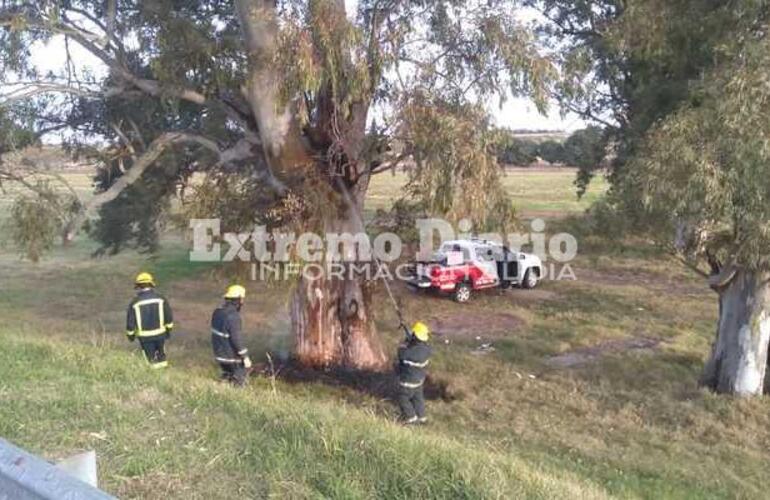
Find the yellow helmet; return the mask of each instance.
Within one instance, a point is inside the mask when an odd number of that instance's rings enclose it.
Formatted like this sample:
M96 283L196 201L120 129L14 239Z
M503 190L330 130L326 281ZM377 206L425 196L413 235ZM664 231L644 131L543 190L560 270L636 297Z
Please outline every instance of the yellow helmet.
M418 321L413 324L411 330L414 336L419 340L425 342L429 341L430 332L429 327L425 323Z
M225 299L245 299L246 291L244 287L239 285L232 285L228 287L224 296Z
M135 285L146 285L155 286L154 277L149 273L145 272L141 272L136 276L135 281Z

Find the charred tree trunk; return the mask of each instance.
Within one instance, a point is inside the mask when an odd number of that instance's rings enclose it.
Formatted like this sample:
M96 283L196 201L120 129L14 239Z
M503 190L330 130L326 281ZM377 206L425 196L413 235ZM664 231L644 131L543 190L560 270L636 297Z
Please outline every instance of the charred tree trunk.
M295 353L301 363L308 366L320 367L339 366L356 369L379 371L387 367L387 359L376 331L371 312L371 287L364 276L349 273L351 261L337 263L345 271L343 277L325 273L315 277L301 276L293 295L290 309L293 330L295 334ZM325 232L340 234L361 234L364 229L361 224L359 203L355 200L352 205L329 210L324 222Z
M717 337L712 349L711 357L706 364L701 383L720 393L753 396L762 394L767 363L768 343L770 336L770 315L768 309L770 301L767 278L766 274L742 270L737 270L729 281L717 289L719 296L719 315Z
M312 169L328 182L338 206L317 207L325 233L354 234L363 233L361 218L363 201L368 183L368 171L358 169L364 142L368 101L352 105L351 119L343 120L334 112L331 88L320 92L317 122L309 138L304 135L290 103L280 103L280 77L269 62L275 57L278 24L276 12L277 4L274 0L236 0L235 4L249 57L249 76L242 92L250 104L259 132L266 164L278 175L302 177ZM386 359L378 338L370 312L371 296L364 277L326 275L315 279L301 278L293 295L290 312L296 340L296 354L301 363L317 367L341 366L355 369L378 370L385 367ZM344 3L339 3L338 15L345 16Z
M300 363L307 366L321 367L338 366L355 369L379 371L386 367L387 361L370 314L371 291L363 279L341 279L334 277L321 277L316 279L302 278L295 289L291 306L291 318L296 341L295 353Z

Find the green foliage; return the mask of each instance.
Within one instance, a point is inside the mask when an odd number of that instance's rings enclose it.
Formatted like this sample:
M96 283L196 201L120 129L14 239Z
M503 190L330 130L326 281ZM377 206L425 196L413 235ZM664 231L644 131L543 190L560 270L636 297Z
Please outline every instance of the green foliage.
M407 192L421 202L428 212L434 215L444 215L454 221L464 218L470 219L477 230L490 229L503 229L513 222L514 209L500 182L501 167L492 153L491 134L486 115L480 108L469 106L453 107L444 103L419 98L415 98L404 106L403 119L405 130L415 148L415 167L410 172L410 177Z
M101 244L100 248L96 251L95 255L109 254L114 255L126 247L139 249L140 251L153 252L158 249L160 231L164 224L164 217L170 205L169 195L175 190L175 173L172 167L170 174L166 174L161 170L146 176L127 188L114 200L99 207L99 217L89 227L89 235ZM108 169L102 169L95 179L99 190L106 190L117 177L115 171L108 173Z
M455 0L436 0L423 2L409 2L407 23L411 36L406 40L412 43L410 53L404 57L399 53L396 58L416 62L417 73L415 79L419 88L427 89L437 96L455 103L480 102L484 99L497 97L502 102L508 94L531 96L541 111L546 109L552 86L557 74L552 59L540 51L533 32L521 23L517 16L517 2L498 0L459 2ZM427 29L421 30L421 20ZM476 99L469 94L473 91Z
M653 234L655 229L651 224L651 214L641 203L630 203L628 198L618 194L618 190L611 190L595 201L586 212L584 232L587 238L598 237L602 239L604 243L614 244L620 246L624 244L624 237L631 234L648 235Z
M11 218L6 222L11 237L24 256L33 262L38 262L43 255L53 247L56 237L60 235L67 215L72 215L77 209L77 201L70 195L61 194L48 183L42 181L35 184L29 192L17 198L11 208Z
M34 262L38 262L43 254L52 248L59 228L57 215L48 205L30 197L25 196L18 199L12 206L10 232L13 240L27 258Z
M628 218L624 226L647 233L669 246L672 242L689 257L705 256L713 262L733 261L752 268L765 268L769 214L766 203L768 194L765 139L767 135L766 80L767 25L770 13L765 1L736 1L692 0L672 2L650 0L586 2L536 1L550 19L549 35L562 34L567 40L562 53L566 78L562 82L562 103L589 116L609 115L617 123L606 135L617 153L611 178L614 187L605 207ZM577 185L581 190L590 178L590 170L583 167Z
M138 100L118 98L111 98L96 106L84 103L81 112L94 133L114 138L111 147L96 150L90 145L71 145L101 167L94 179L97 193L105 191L132 166L137 155L163 131L170 128L184 128L202 131L212 137L228 137L229 133L221 124L221 112L212 111L202 115L191 103L142 98ZM125 190L115 199L99 207L98 218L90 227L89 235L102 245L96 254L115 254L124 248L135 248L147 252L157 251L159 230L164 224L170 200L193 172L197 163L213 161L212 153L179 146L168 150L142 175L141 179ZM120 128L126 139L116 136L115 127Z
M510 165L525 166L533 162L538 154L537 149L538 145L534 141L530 141L514 137L511 131L504 129L493 130L492 145L493 153L496 157L498 162L503 165Z
M351 105L369 100L373 91L364 31L349 21L339 3L333 0L311 0L288 19L288 23L282 30L279 50L275 53L272 63L282 78L282 96L285 104L299 95L317 96L326 92L338 115L334 119L347 120L351 113ZM307 124L311 110L305 101L299 101L304 108L299 117ZM373 60L371 64L376 67L381 61Z
M740 17L759 19L763 17L761 2L693 0L671 2L659 0L603 0L596 2L576 2L564 0L532 0L549 18L544 30L547 39L557 37L562 40L561 49L563 77L559 82L558 97L563 106L588 118L608 122L607 139L612 143L616 154L610 179L620 185L629 160L634 157L648 130L657 122L676 110L691 97L690 86L716 63L720 45L733 36L741 23ZM580 190L590 179L590 169L582 169L577 185Z
M765 36L753 38L746 36L731 40L723 48L722 63L706 74L700 85L693 89L693 100L652 129L642 152L635 161L631 182L642 187L642 200L650 210L659 215L666 214L658 223L664 229L684 231L680 238L687 251L695 255L707 255L754 269L770 269L766 250L770 244L770 147L766 138L770 135L770 92L766 83L770 75L770 40Z
M710 262L732 262L755 269L767 269L768 222L770 218L766 202L769 196L767 147L764 139L767 135L768 93L763 82L768 78L767 37L763 28L770 14L762 2L711 2L707 1L665 2L642 0L628 3L607 25L604 42L626 58L625 71L634 76L618 87L617 103L625 108L619 128L611 135L617 140L618 156L612 178L613 189L605 205L597 208L596 213L622 215L626 229L647 234L668 247L674 247L688 258L706 257ZM577 185L586 185L585 168Z
M571 134L563 144L564 156L564 164L578 167L578 174L575 182L579 198L583 196L595 170L603 166L607 148L607 136L601 128L596 126L590 126Z
M560 164L566 162L564 147L561 142L550 139L539 144L537 148L537 155L544 160L553 164Z
M420 218L425 218L429 215L422 202L416 202L406 198L401 198L396 200L388 212L380 207L375 213L373 221L368 225L368 229L374 233L389 232L396 234L405 242L417 242L419 238L419 233L417 227L416 220Z
M534 140L517 138L512 131L504 129L495 130L493 135L492 144L494 153L501 164L525 166L535 161L537 157L553 164L561 164L578 167L579 171L576 183L578 190L578 196L582 196L595 170L601 167L606 156L607 140L607 135L602 128L595 126L591 126L575 131L564 142L550 139L540 142Z
M479 224L503 224L511 218L510 203L500 195L486 129L477 135L460 122L479 125L481 105L496 97L502 101L511 94L532 96L540 109L545 109L557 74L552 58L540 50L534 32L518 20L518 2L503 0L387 2L360 0L356 12L346 12L346 2L323 0L253 3L265 9L246 16L232 0L162 0L150 2L118 2L115 19L109 18L104 2L85 0L47 0L39 4L12 1L0 5L0 13L10 19L0 30L0 61L14 57L19 68L28 66L32 43L62 32L74 33L67 42L91 52L112 67L103 80L68 60L56 73L24 76L57 89L77 77L78 89L65 89L66 100L36 94L32 100L36 130L67 128L68 147L93 154L94 143L110 145L96 154L103 171L97 180L97 191L107 190L161 134L176 130L205 137L205 146L176 147L144 172L142 180L99 210L100 219L90 233L102 243L102 251L116 252L129 245L152 251L157 247L157 234L167 202L198 171L244 189L234 197L219 198L220 206L203 203L212 213L226 213L233 223L251 210L260 219L297 223L308 207L328 206L337 188L336 179L341 174L355 196L363 199L373 165L382 165L393 142L402 142L420 158L420 179L440 189L437 197L413 183L417 203L431 197L432 212L448 211L451 217L469 216ZM260 142L260 122L267 119L241 91L257 75L280 90L278 102L267 102L264 111L285 106L293 114L285 141L293 147L267 152ZM423 95L442 108L436 116L454 117L458 124L444 126L445 148L425 135L396 137L397 132L417 127L402 120L410 114L401 108L416 95ZM245 34L257 19L278 30L269 29L261 49L247 48ZM269 168L277 180L273 185L288 186L292 196L282 200L253 181ZM374 111L383 113L383 129L367 137L366 130ZM229 153L221 158L207 151L213 146ZM460 128L466 147L448 131ZM80 33L80 21L86 19L90 32ZM440 180L449 167L453 172L448 183ZM204 192L195 190L196 198L204 200ZM452 168L442 162L452 156ZM471 109L472 118L460 116Z
M0 108L0 155L10 151L22 148L37 142L37 137L32 128L32 124L25 120L23 109L8 109Z
M252 229L254 225L263 225L271 229L286 227L311 218L307 208L297 196L291 193L279 199L261 184L247 179L233 179L226 175L209 174L199 179L187 189L183 198L181 227L187 227L189 219L219 218L222 232L238 232L245 228Z

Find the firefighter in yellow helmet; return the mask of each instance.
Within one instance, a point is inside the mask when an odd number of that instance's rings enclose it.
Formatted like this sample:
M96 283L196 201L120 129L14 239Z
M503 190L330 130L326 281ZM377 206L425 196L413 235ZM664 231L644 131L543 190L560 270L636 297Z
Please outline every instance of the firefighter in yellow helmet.
M252 364L242 338L242 323L240 313L246 293L245 288L239 285L230 285L224 295L224 303L213 312L211 322L212 345L215 358L222 371L221 379L237 386L244 386L247 380L248 372Z
M409 329L402 325L406 335L405 342L398 348L396 369L399 383L398 400L404 423L408 424L427 423L427 418L425 414L424 384L426 377L426 369L430 361L432 350L429 344L430 332L426 324L418 321Z
M152 275L146 272L141 272L135 279L135 288L138 293L128 306L126 326L126 333L129 340L133 342L137 337L147 360L154 369L164 368L168 366L165 350L165 342L169 337L174 325L171 307L167 300L155 291L155 281Z

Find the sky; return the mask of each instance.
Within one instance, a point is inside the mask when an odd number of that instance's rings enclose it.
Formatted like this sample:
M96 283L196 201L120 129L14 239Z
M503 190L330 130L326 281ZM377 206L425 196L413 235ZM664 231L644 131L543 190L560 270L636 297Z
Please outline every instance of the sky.
M585 127L586 123L573 113L562 117L556 104L551 105L547 116L541 115L537 110L533 102L527 98L513 98L509 97L501 107L497 98L490 100L488 108L494 119L496 125L513 129L546 130L557 130L572 131ZM32 51L32 59L42 74L50 71L58 73L61 69L66 56L63 36L52 37L47 44L40 43L36 45ZM106 72L102 63L93 55L73 43L70 47L70 52L77 66L83 68L87 68L97 76ZM346 0L348 13L354 13L358 0ZM524 12L521 17L524 23L533 20L534 16L532 12Z
M561 130L571 132L585 127L586 123L576 114L570 113L562 117L556 104L552 102L547 116L540 115L531 99L523 98L512 98L505 103L501 109L496 103L490 105L490 110L497 125L515 129L544 130Z

